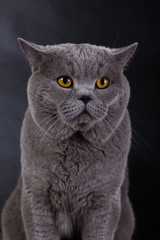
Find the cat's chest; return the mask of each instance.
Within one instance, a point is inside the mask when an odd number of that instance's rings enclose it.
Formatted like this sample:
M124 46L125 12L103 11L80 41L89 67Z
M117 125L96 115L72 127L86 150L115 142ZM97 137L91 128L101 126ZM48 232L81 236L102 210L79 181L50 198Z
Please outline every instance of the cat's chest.
M75 191L75 189L83 188L84 186L90 188L96 178L96 182L100 177L102 180L104 173L105 175L105 170L107 162L106 161L106 157L102 151L98 150L93 147L89 147L79 144L77 147L74 143L70 146L66 146L68 147L64 150L56 153L52 156L52 161L50 161L49 171L51 183L54 189L68 191Z
M62 207L73 208L78 205L82 205L88 201L87 199L90 199L95 192L100 191L102 187L104 187L106 180L107 174L105 168L105 158L104 153L95 149L88 148L81 146L81 150L76 146L72 145L67 148L67 150L62 153L55 154L53 161L50 165L50 181L51 185L50 192L50 197L52 202L55 203L55 202Z
M110 190L111 188L113 193L116 190L117 186L121 184L120 181L123 167L124 169L123 163L122 165L123 160L119 161L122 156L119 152L119 147L117 152L113 153L106 143L105 148L99 148L90 144L78 144L74 142L70 142L69 144L62 146L56 151L49 155L47 159L48 173L47 177L50 183L50 198L54 205L56 201L57 206L66 208L66 206L70 208L69 206L75 207L79 204L83 206L90 198L90 203L94 199L96 194L101 197L104 193L111 192Z

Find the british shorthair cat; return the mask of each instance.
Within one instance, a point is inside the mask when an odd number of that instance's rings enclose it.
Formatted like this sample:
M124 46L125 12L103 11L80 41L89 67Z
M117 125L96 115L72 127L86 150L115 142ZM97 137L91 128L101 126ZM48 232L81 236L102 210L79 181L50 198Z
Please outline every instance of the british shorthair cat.
M50 46L41 46L19 39L19 43L31 66L32 74L29 80L27 89L28 101L28 107L24 119L21 134L21 173L16 188L5 205L2 215L2 228L3 240L59 240L64 238L69 239L78 239L78 235L83 240L131 240L134 227L134 216L128 196L128 182L127 159L130 147L131 137L131 126L127 107L130 95L130 89L128 81L123 73L124 68L135 51L137 43L121 48L109 48L87 44L62 44Z

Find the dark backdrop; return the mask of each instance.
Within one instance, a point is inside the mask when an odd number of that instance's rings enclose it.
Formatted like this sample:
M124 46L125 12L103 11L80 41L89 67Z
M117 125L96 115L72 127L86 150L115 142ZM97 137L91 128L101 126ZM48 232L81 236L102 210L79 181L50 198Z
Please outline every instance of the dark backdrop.
M129 157L130 179L130 195L136 217L136 228L134 240L143 240L156 239L159 234L158 223L158 206L160 202L158 198L159 186L160 185L159 176L160 167L158 149L158 118L159 72L159 65L160 43L159 31L160 25L158 7L154 1L139 0L131 1L83 0L78 1L74 0L4 0L0 2L0 211L6 200L14 188L20 171L20 149L19 144L20 130L25 110L27 106L26 91L27 80L30 74L30 69L19 48L16 38L21 37L39 44L51 44L69 42L81 43L87 42L92 44L103 45L111 47L120 47L139 41L139 46L135 56L126 72L128 78L131 86L131 97L129 107L132 120L133 132L132 147Z

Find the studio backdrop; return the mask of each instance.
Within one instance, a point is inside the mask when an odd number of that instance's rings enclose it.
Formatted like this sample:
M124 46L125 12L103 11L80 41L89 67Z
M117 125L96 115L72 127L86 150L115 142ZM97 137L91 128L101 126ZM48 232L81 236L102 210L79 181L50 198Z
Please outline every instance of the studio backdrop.
M20 131L25 111L27 107L26 87L30 72L29 64L25 59L17 43L17 36L32 42L43 45L65 43L88 43L112 47L121 47L129 45L135 42L139 43L135 56L127 67L125 73L129 81L131 88L131 96L128 108L131 116L132 126L132 143L129 158L130 184L130 197L134 210L136 218L136 228L134 236L134 240L145 240L156 239L159 234L158 210L160 199L158 199L160 186L160 170L158 140L158 123L159 107L158 102L159 90L159 66L160 42L159 29L160 27L158 7L154 1L117 1L95 0L28 0L0 1L0 210L2 210L5 202L15 187L20 171Z

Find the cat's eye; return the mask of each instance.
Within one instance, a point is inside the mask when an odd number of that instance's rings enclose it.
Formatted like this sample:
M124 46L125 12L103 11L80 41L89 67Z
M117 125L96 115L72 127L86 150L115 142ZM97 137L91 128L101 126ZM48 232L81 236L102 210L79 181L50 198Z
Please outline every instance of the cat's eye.
M103 89L108 87L110 83L110 82L107 78L103 77L99 78L96 82L96 87L100 89Z
M66 88L68 88L72 86L73 82L71 78L66 76L60 76L62 77L58 77L57 81L60 86Z

